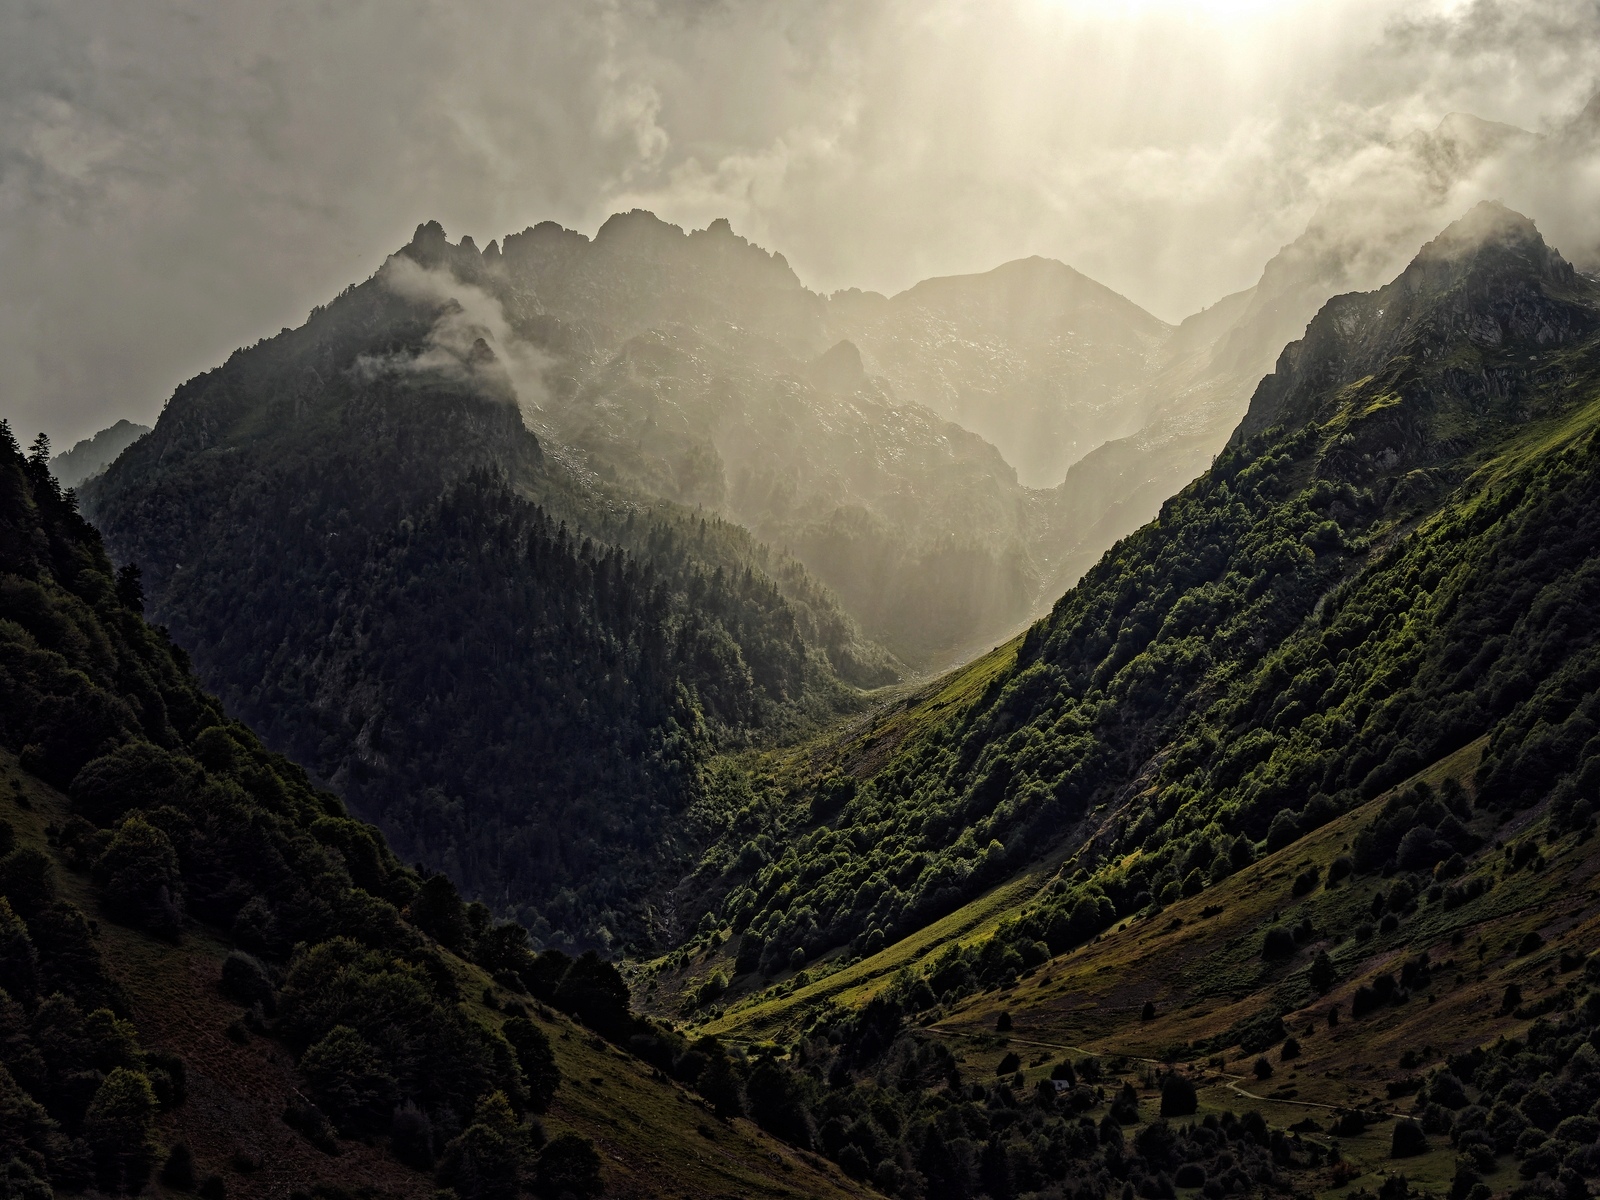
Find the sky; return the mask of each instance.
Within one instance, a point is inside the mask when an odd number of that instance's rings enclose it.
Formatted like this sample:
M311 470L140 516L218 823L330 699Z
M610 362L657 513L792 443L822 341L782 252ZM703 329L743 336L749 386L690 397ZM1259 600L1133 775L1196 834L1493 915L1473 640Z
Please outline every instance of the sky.
M640 206L691 229L726 215L738 233L785 255L806 285L825 292L852 285L892 293L930 275L977 271L1032 253L1062 259L1172 322L1255 280L1270 255L1393 158L1411 137L1459 111L1542 134L1541 164L1487 164L1445 198L1441 221L1483 194L1527 210L1570 257L1600 249L1600 158L1571 131L1600 79L1600 2L1539 0L311 0L12 0L0 7L0 412L25 441L42 428L60 449L123 416L150 424L176 386L368 276L428 218L480 244L548 218L591 235L608 214Z

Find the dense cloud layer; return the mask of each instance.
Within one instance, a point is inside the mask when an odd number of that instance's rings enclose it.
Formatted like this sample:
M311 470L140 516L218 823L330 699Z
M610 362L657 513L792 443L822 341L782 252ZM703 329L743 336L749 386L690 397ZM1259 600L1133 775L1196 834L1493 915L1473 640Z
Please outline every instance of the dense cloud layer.
M173 385L370 273L426 217L481 241L550 217L590 233L609 212L639 204L687 226L728 215L738 231L786 254L808 286L898 289L926 275L980 269L1032 252L1062 258L1171 320L1254 280L1263 262L1320 210L1341 219L1370 210L1350 194L1393 195L1388 172L1413 169L1405 137L1460 109L1549 136L1476 168L1466 183L1432 196L1446 218L1482 193L1530 210L1565 251L1581 259L1600 243L1592 126L1576 125L1600 69L1600 14L1587 0L1454 4L1372 0L1099 4L1084 0L490 0L450 6L411 0L343 4L45 0L4 6L0 31L0 409L21 429L75 439L122 415L149 421Z

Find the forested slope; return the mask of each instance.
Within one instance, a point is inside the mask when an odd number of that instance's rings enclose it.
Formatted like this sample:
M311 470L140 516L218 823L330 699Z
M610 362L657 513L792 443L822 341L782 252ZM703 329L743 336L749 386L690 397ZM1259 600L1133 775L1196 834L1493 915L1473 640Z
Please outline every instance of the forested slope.
M608 1044L655 1032L631 1016L617 971L597 958L532 953L526 931L462 900L444 875L420 876L398 863L375 828L350 819L341 801L258 740L198 686L181 651L142 618L139 573L114 570L97 537L50 475L42 441L26 459L0 422L0 922L0 1183L6 1195L41 1200L55 1193L195 1193L205 1196L426 1196L444 1187L463 1200L661 1195L852 1194L842 1177L759 1145L748 1127L731 1121L710 1132L705 1111L652 1068Z
M643 897L694 845L699 766L714 742L803 727L855 702L844 678L872 684L894 676L889 662L798 566L768 552L737 527L597 486L548 457L518 415L516 357L489 349L453 294L427 290L422 264L402 254L378 278L349 291L304 326L246 350L179 389L155 429L85 491L85 504L116 554L144 567L153 611L228 705L380 825L401 855L447 871L466 891L525 921L541 940L599 945L652 937ZM388 276L409 269L410 291ZM544 337L532 315L523 332Z
M1245 428L1208 473L1165 505L1158 520L1114 548L1021 642L1015 665L885 761L875 756L806 788L828 801L768 808L776 861L724 859L722 915L745 940L744 964L773 967L847 945L860 952L911 933L1056 847L1062 883L1015 935L1058 954L1125 916L1225 876L1264 844L1275 849L1475 738L1490 735L1481 778L1497 803L1520 805L1551 795L1581 823L1589 802L1594 529L1600 289L1566 265L1521 217L1484 206L1443 234L1388 288L1332 301L1259 389ZM1364 867L1383 866L1394 846L1362 850ZM1428 852L1448 857L1448 829Z

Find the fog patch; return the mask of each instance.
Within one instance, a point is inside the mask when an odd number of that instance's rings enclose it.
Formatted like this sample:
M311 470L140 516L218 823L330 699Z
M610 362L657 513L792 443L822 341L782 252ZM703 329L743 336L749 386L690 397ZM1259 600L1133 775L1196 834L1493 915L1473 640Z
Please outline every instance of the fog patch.
M355 364L357 375L369 380L392 373L426 376L473 386L483 395L516 403L526 419L549 399L544 374L554 361L547 353L514 333L499 300L487 291L460 279L446 268L426 268L402 253L389 258L375 277L381 286L410 304L437 309L437 315L419 351L378 356L362 355Z

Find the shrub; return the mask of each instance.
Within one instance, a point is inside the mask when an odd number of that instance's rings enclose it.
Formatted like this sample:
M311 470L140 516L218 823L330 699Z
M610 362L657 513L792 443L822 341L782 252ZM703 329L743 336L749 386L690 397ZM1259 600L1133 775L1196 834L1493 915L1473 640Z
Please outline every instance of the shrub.
M1267 930L1263 938L1261 957L1270 961L1281 961L1293 957L1296 951L1297 945L1292 931L1281 926L1273 926Z
M1014 1052L1008 1052L998 1063L995 1072L997 1076L1007 1075L1018 1070L1021 1065L1021 1058Z
M995 1029L1000 1032L1010 1032L1013 1026L1012 1017L1008 1011L1003 1011L997 1015L995 1023Z
M1391 1157L1399 1158L1416 1156L1427 1152L1428 1146L1426 1135L1420 1124L1410 1118L1403 1118L1396 1121L1392 1136L1391 1149Z
M391 1122L390 1135L391 1149L399 1161L418 1170L432 1170L435 1161L433 1141L434 1133L431 1119L412 1102L407 1101L396 1109Z
M515 1200L521 1188L523 1174L532 1150L530 1131L520 1126L504 1093L495 1091L480 1100L470 1125L446 1146L437 1172L440 1184L453 1189L462 1200Z
M528 1018L514 1017L504 1023L501 1032L514 1051L528 1090L530 1108L535 1112L546 1111L560 1083L560 1075L550 1043L544 1032Z
M193 1191L196 1185L193 1156L187 1145L180 1142L173 1146L164 1164L159 1177L162 1184L179 1191Z
M1308 981L1315 992L1320 995L1327 992L1336 982L1336 974L1330 957L1326 951L1318 951L1308 972Z
M166 834L139 816L125 818L104 853L94 864L94 879L102 887L109 911L124 923L168 936L176 935L182 924L180 905L182 887L178 856Z
M568 1132L555 1138L540 1155L535 1176L535 1193L544 1200L590 1200L601 1195L604 1190L600 1170L600 1159L590 1140Z
M1173 1177L1173 1182L1175 1186L1183 1188L1203 1188L1207 1181L1205 1167L1198 1163L1182 1163L1177 1169Z
M389 1124L398 1096L398 1085L373 1046L351 1027L339 1025L307 1050L300 1062L311 1096L344 1133L376 1133Z
M1274 1069L1265 1057L1258 1057L1252 1068L1256 1080L1264 1081L1271 1078L1274 1073Z
M1299 1042L1293 1037L1289 1037L1284 1042L1280 1050L1280 1061L1290 1061L1299 1057L1301 1050Z
M259 1003L268 1015L272 1015L276 1007L276 991L265 966L253 956L241 950L232 950L224 961L220 984L225 995L243 1005L252 1006Z
M103 1190L137 1192L148 1179L157 1153L153 1127L159 1106L148 1079L140 1072L119 1066L108 1074L95 1092L84 1119L83 1130L85 1140L94 1156L97 1181Z
M56 897L55 867L47 855L32 847L25 847L15 850L0 860L0 894L7 898L16 915L29 920L53 903Z
M1176 1072L1171 1072L1162 1085L1160 1108L1162 1118L1193 1115L1198 1109L1198 1100L1196 1090L1192 1082L1186 1077Z
M1292 812L1284 808L1275 815L1269 827L1266 840L1268 852L1277 851L1291 844L1301 836L1300 819Z

